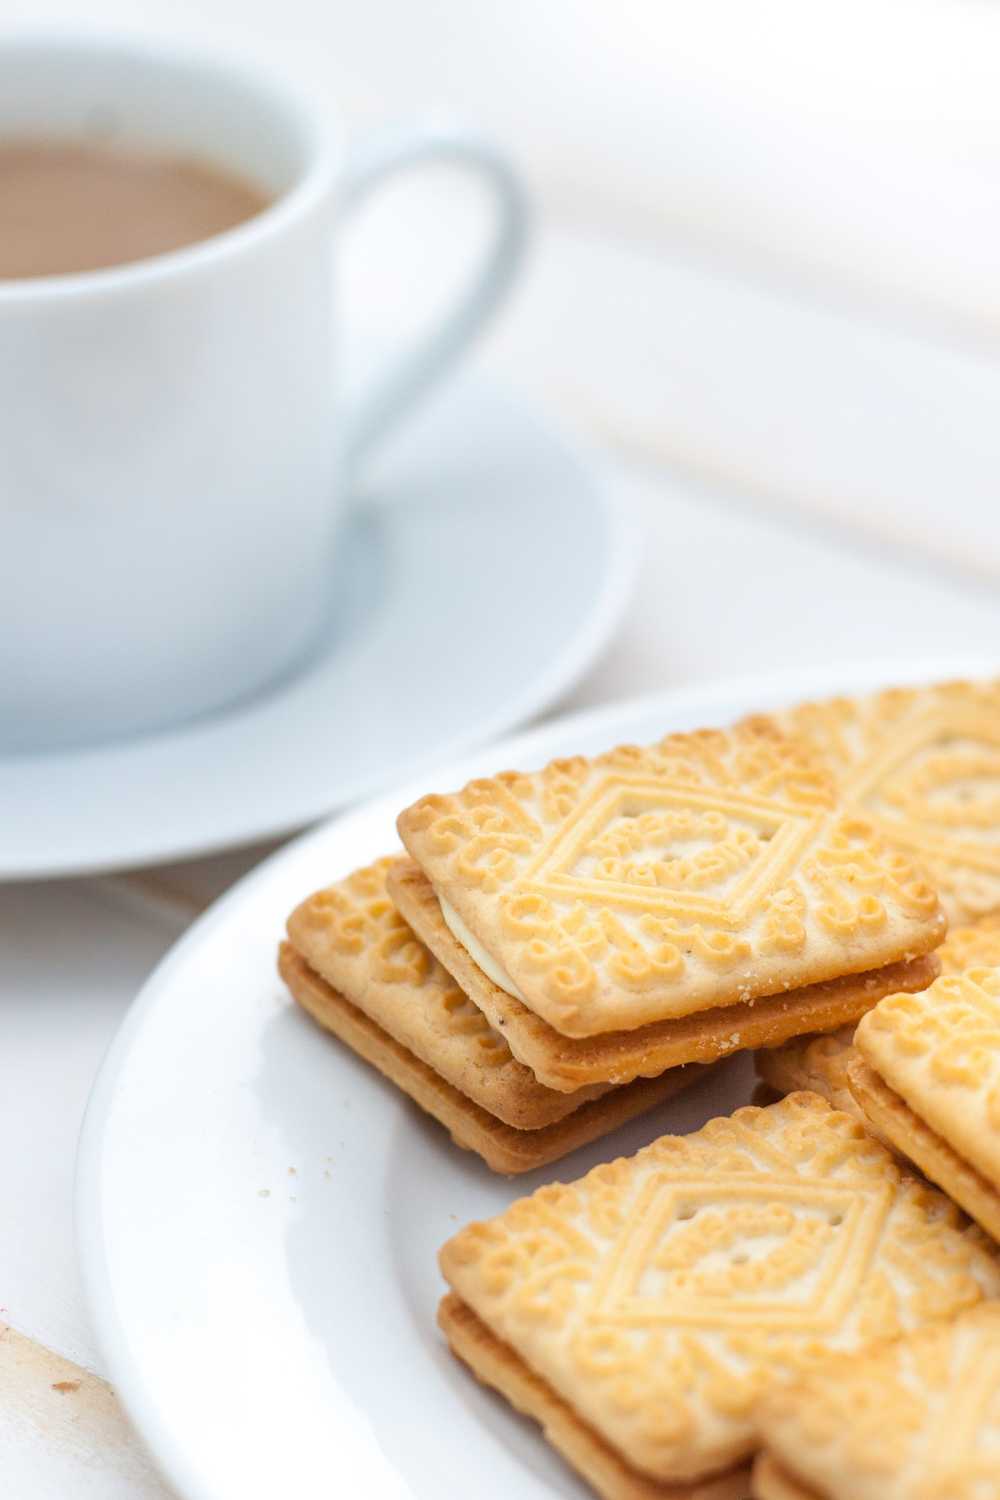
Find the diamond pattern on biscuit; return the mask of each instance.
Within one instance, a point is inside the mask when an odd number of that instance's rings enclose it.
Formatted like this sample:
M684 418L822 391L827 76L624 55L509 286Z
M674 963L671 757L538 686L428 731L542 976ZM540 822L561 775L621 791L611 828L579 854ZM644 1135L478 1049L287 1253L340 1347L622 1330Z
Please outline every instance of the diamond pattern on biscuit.
M576 1183L546 1187L488 1222L471 1225L445 1245L440 1261L447 1281L474 1313L635 1467L663 1481L685 1480L724 1469L752 1454L757 1444L755 1412L763 1395L809 1368L825 1350L857 1350L1000 1294L1000 1266L943 1195L902 1174L885 1150L814 1094L796 1094L766 1109L746 1108L687 1137L664 1137L632 1158L600 1166Z

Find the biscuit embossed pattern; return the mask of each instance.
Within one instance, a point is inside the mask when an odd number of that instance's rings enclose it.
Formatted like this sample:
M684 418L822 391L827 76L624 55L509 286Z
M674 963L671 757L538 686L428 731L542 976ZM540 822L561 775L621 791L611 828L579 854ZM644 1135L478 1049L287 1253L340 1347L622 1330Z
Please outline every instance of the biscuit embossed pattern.
M839 1356L821 1364L792 1387L775 1394L766 1405L762 1423L770 1458L831 1500L994 1500L1000 1490L1000 1308L987 1303L965 1313L952 1323L931 1327L858 1360ZM763 1486L756 1493L766 1497L769 1491Z
M688 1480L744 1460L758 1446L754 1410L768 1390L810 1367L825 1349L857 1350L1000 1294L1000 1266L984 1241L942 1194L905 1175L859 1125L812 1094L796 1094L766 1109L744 1108L687 1137L665 1136L633 1157L597 1167L577 1183L546 1186L490 1221L471 1225L446 1244L440 1260L447 1281L478 1316L637 1468L662 1480Z
M552 762L535 775L510 772L471 782L458 794L427 796L400 815L399 830L413 858L541 1016L565 1035L579 1037L685 1014L879 966L934 947L944 932L936 895L901 852L885 848L869 821L838 816L832 782L817 759L759 720L731 731L710 730L669 736L651 747L622 746L592 760L576 757Z
M967 921L1000 906L1000 681L943 683L929 688L893 688L863 699L837 698L801 706L779 718L784 726L809 736L838 769L846 802L916 859L927 872L953 922Z

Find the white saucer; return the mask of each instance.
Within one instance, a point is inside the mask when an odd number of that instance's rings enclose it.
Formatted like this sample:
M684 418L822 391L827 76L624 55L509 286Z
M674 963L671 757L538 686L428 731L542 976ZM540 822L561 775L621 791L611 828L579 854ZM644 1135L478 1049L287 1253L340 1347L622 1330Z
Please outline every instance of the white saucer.
M331 1494L435 1500L462 1493L484 1500L540 1500L586 1494L532 1426L476 1385L446 1353L433 1321L442 1286L434 1258L439 1245L467 1220L491 1214L544 1179L568 1178L671 1129L687 1130L749 1098L752 1071L744 1056L676 1102L551 1168L510 1182L494 1176L376 1074L296 1012L274 975L274 954L285 915L307 892L394 847L394 813L431 786L445 789L501 766L534 766L555 755L596 751L620 740L636 742L811 695L901 681L996 672L995 661L874 665L752 680L643 700L560 721L426 776L312 833L258 868L191 929L147 983L108 1055L90 1102L79 1155L77 1217L85 1290L114 1385L138 1428L182 1500L329 1500Z
M201 854L299 827L435 760L461 753L538 713L580 677L608 638L628 597L633 549L627 527L575 453L508 394L469 375L457 377L400 433L365 485L371 502L348 524L331 581L332 616L329 642L305 671L242 707L166 733L57 754L0 758L0 880L78 874Z

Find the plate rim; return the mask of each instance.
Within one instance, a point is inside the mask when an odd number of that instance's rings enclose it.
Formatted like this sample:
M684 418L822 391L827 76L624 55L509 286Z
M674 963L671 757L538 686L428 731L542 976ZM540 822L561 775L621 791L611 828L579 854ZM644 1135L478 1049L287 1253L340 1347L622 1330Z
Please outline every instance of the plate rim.
M501 381L477 370L456 375L456 381L493 407L502 407L522 429L530 429L572 470L594 513L601 519L607 538L600 589L587 600L580 624L547 665L529 677L520 692L428 754L424 763L429 770L443 759L457 759L531 721L571 690L610 642L631 600L640 557L641 524L625 487L613 487L608 478L609 464L587 441L571 434L557 414L550 414ZM291 807L288 813L255 820L248 812L243 829L208 839L193 834L179 838L147 836L135 849L87 857L23 857L8 863L0 849L0 884L103 875L138 867L154 867L179 860L211 856L311 827L378 794L380 779L358 777L346 800L336 795L320 806ZM175 736L184 744L187 731L196 732L218 716L205 716L188 725L168 726L156 733L59 751L0 757L0 780L7 763L43 765L52 756L64 764L124 752L138 745L162 746ZM255 698L231 709L234 717L246 715L250 734Z
M157 1399L129 1351L127 1336L119 1317L106 1255L101 1209L102 1153L119 1082L127 1067L134 1042L169 986L172 974L254 891L286 866L292 865L344 825L384 815L437 779L452 786L483 772L478 763L487 754L506 764L533 765L562 752L558 743L568 734L596 734L639 715L701 712L701 704L749 695L776 700L788 690L790 702L798 698L875 690L881 685L926 683L958 677L988 677L1000 673L1000 663L988 655L844 662L812 672L798 667L767 673L742 675L640 695L569 714L490 743L398 787L335 814L265 858L205 910L168 950L145 980L107 1050L88 1098L78 1141L74 1191L74 1218L79 1267L84 1296L111 1383L141 1441L181 1500L229 1500L217 1489L208 1487L189 1463L183 1448L159 1414Z

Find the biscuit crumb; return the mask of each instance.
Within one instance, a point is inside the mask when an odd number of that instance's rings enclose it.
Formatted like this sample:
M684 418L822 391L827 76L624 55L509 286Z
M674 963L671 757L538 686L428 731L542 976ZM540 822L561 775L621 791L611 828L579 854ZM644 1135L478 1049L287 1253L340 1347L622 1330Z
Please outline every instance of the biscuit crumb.
M80 1387L82 1381L70 1379L71 1380L63 1380L52 1383L51 1388L56 1391L64 1394L76 1392Z

